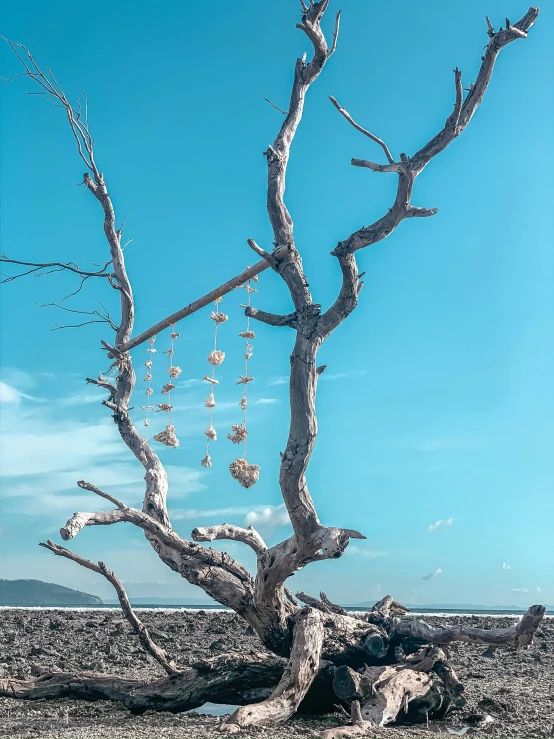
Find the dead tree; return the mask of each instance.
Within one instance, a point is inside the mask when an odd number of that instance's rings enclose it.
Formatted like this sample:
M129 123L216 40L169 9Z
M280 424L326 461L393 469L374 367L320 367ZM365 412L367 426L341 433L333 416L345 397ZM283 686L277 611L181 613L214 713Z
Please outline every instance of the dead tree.
M464 131L485 95L499 52L513 41L525 39L539 12L532 6L519 22L495 30L488 19L488 40L478 75L464 97L461 71L454 69L454 107L441 130L416 153L394 158L385 142L357 123L333 97L329 99L345 120L380 147L385 163L352 158L352 165L398 177L396 197L385 216L345 237L331 252L340 267L342 282L336 301L326 310L313 301L293 234L293 223L284 200L286 174L291 145L302 116L306 94L336 50L340 16L337 12L332 42L326 40L320 24L330 0L302 2L302 20L296 25L312 43L313 55L296 60L289 107L275 141L267 148L267 207L274 236L273 249L265 250L250 238L247 244L262 259L255 266L134 338L134 294L126 272L122 237L105 178L98 166L85 112L72 107L52 73L44 74L26 48L11 42L24 67L22 75L38 83L41 92L64 111L86 169L83 182L102 208L109 258L97 271L87 271L72 263L31 263L2 256L2 262L26 268L8 279L59 269L76 274L82 281L101 278L120 294L120 314L116 320L99 311L91 320L106 320L116 333L111 343L101 342L118 371L115 383L102 376L86 380L107 394L102 404L111 412L122 440L145 468L145 492L142 510L133 509L84 480L77 485L110 501L116 508L99 512L76 512L61 529L62 540L72 540L84 527L129 522L142 529L155 552L170 568L245 619L274 657L266 654L234 655L180 668L154 642L132 610L119 580L101 563L95 564L50 541L42 546L108 578L116 589L124 612L143 645L168 672L168 678L147 684L98 674L76 675L57 673L28 681L0 680L0 694L30 699L66 696L120 700L133 711L156 710L183 711L209 701L243 704L224 724L230 733L251 725L282 723L310 701L310 687L326 698L328 708L340 701L351 705L352 725L329 732L329 737L364 733L370 724L391 724L403 709L411 715L442 715L451 706L463 705L463 688L441 647L457 641L518 647L530 643L545 611L535 604L518 623L507 629L433 628L412 618L388 595L366 617L349 614L322 594L320 599L302 593L296 596L307 605L300 607L284 586L291 574L315 561L341 557L351 538L366 538L355 530L321 525L305 476L317 435L315 403L319 373L316 354L326 338L356 309L362 284L355 253L388 237L404 219L434 216L437 209L415 206L411 201L415 179L426 166ZM269 267L281 277L290 291L293 310L284 316L249 308L246 315L271 326L292 328L296 335L290 362L290 430L280 467L279 483L294 532L290 538L269 549L255 530L226 525L194 529L191 542L173 531L167 509L168 478L157 454L138 432L131 417L130 403L136 380L129 350ZM255 578L231 556L197 543L231 538L251 547L258 558Z

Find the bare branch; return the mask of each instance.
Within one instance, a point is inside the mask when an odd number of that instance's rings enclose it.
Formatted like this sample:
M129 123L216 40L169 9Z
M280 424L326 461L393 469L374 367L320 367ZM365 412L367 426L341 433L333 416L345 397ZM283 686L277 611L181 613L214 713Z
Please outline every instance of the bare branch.
M295 327L297 318L297 314L295 313L285 315L283 314L276 314L265 312L250 306L240 306L245 308L245 315L268 325L277 326Z
M288 111L284 111L276 105L269 99L265 97L262 96L262 99L267 102L275 109L283 115L287 115Z
M81 269L74 263L62 263L58 262L42 263L33 263L9 258L4 254L0 254L0 263L20 265L31 267L26 271L16 275L7 276L2 280L0 284L8 283L14 280L37 272L43 269L60 268L55 271L61 271L66 270L84 277L100 277L107 278L112 274L105 271L108 265L112 263L110 259L100 270L93 272L89 272Z
M150 534L167 547L182 556L189 557L213 567L221 567L237 578L247 583L251 581L250 575L242 565L231 558L228 554L192 543L181 537L177 533L146 513L130 507L124 506L114 510L95 512L76 512L59 531L64 542L73 539L85 526L104 525L110 525L122 522L132 523Z
M175 324L179 321L213 302L216 298L221 297L247 282L255 276L270 267L269 263L264 260L248 268L240 274L233 278L214 290L164 319L130 341L117 345L117 348L120 354L127 352L151 338L167 328Z
M167 655L164 650L156 645L152 639L148 630L136 615L131 606L123 586L113 572L107 568L103 562L94 563L48 540L48 543L40 543L40 546L47 548L56 555L69 559L86 568L104 576L113 586L117 594L123 613L137 635L142 646L170 675L182 672Z
M531 643L534 635L543 618L546 611L545 607L541 605L533 605L528 610L525 615L512 626L505 628L499 628L485 629L459 625L442 628L434 628L424 622L413 619L404 619L397 622L395 628L397 634L403 636L410 636L427 643L444 645L454 642L503 645L507 644L517 647L526 646Z
M107 493L101 490L97 487L92 484L82 480L77 482L78 487L84 490L90 491L103 498L111 502L115 505L120 509L124 509L127 507L123 503L114 497Z
M336 51L338 39L339 34L340 26L341 11L339 10L336 15L335 20L335 25L333 33L333 42L330 50L329 51L329 57Z
M385 142L355 122L348 112L343 108L340 105L336 99L330 95L329 99L342 116L357 130L381 146L389 163L390 164L394 164L394 160Z
M251 547L258 556L268 550L267 546L259 533L251 526L246 529L230 524L223 524L208 527L196 528L192 532L191 537L195 541L232 540L239 541Z

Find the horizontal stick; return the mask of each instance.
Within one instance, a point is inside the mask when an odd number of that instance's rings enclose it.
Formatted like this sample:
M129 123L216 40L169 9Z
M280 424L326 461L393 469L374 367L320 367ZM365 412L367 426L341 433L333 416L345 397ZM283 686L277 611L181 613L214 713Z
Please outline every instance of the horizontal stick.
M270 267L270 265L265 259L260 261L237 276L190 304L159 322L143 333L126 343L121 344L116 347L119 352L127 352L151 338L167 328L202 308L236 288Z

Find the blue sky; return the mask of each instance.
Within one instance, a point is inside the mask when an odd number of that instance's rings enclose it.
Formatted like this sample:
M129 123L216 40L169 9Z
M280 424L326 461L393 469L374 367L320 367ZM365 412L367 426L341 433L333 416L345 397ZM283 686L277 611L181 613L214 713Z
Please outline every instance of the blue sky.
M359 308L322 347L319 360L329 366L317 392L320 433L307 478L322 522L361 529L369 540L351 545L342 560L315 564L295 576L290 585L349 603L379 597L387 592L409 603L554 603L553 554L554 323L551 123L554 113L550 90L552 10L546 7L527 39L502 51L486 98L465 133L418 177L413 204L440 209L435 217L404 222L390 238L359 254L360 269L367 272ZM296 2L189 4L99 1L91 12L65 0L52 4L10 1L5 8L3 34L26 44L44 66L51 66L69 96L87 91L98 164L105 175L120 219L127 215L127 264L137 298L137 333L237 273L253 261L246 238L269 248L272 237L265 209L265 148L274 137L282 118L261 96L286 109L294 62L309 46L295 26L298 16ZM394 155L414 152L442 126L453 105L453 67L461 67L467 87L476 74L486 39L485 13L495 23L519 19L527 9L519 0L468 0L465 4L344 1L339 49L309 93L305 115L293 145L286 196L314 299L328 307L339 288L338 266L329 251L355 229L380 217L393 202L396 178L350 167L351 156L380 160L381 150L348 126L327 100L331 93L361 123L386 140ZM71 276L57 274L2 286L2 569L5 577L37 577L112 597L108 584L71 563L54 559L35 544L53 537L72 512L101 505L74 486L82 477L132 504L141 505L142 469L123 445L96 392L83 379L108 368L99 340L112 338L107 326L50 332L66 316L35 304L56 301L78 286ZM228 354L220 373L213 469L200 468L207 419L201 378L206 372L212 325L205 310L181 323L175 362L184 369L174 399L180 448L160 450L170 476L169 504L176 530L187 535L196 524L254 522L271 544L289 535L276 476L288 429L287 370L293 332L257 325L249 422L249 459L262 466L259 484L244 491L226 471L235 451L224 436L240 418L236 382L242 363L240 292L223 301L231 320L222 327L220 345ZM26 93L30 85L21 80L2 86L1 245L9 256L31 260L106 261L99 204L79 186L83 169L60 111ZM80 555L103 560L122 577L133 595L193 596L201 592L168 571L132 526L88 528L71 545ZM288 313L291 301L278 275L264 272L254 306ZM106 287L89 283L71 306L87 310L114 299ZM0 58L4 76L18 73L17 61L4 46ZM251 567L250 552L236 543L228 549ZM154 387L163 385L161 361L154 369ZM137 366L146 358L142 347L132 352ZM144 401L139 381L134 406Z

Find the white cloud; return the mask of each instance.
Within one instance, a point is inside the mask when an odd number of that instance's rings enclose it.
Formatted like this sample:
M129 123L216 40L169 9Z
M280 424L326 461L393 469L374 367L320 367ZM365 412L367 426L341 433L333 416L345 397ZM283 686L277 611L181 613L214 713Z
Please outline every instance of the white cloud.
M367 548L362 546L354 545L350 544L345 551L346 555L372 559L384 556L387 556L388 552L379 549Z
M276 376L278 377L269 378L267 382L268 387L269 386L275 386L287 384L289 381L289 377L287 376Z
M290 525L290 519L284 503L278 506L274 506L270 505L266 506L261 509L254 509L248 512L244 520L244 526L252 525L256 528L272 529L279 526Z
M22 392L3 381L0 381L0 403L5 404L19 404L22 399L34 399L33 397Z
M331 373L325 372L322 374L320 379L329 381L359 377L361 377L367 374L367 370L350 370L350 371L335 373Z
M114 424L107 418L87 424L71 417L69 410L61 411L60 406L68 408L81 404L82 396L76 395L39 404L26 402L28 396L17 391L19 402L9 404L3 409L0 427L0 475L7 512L58 517L63 512L69 514L77 510L98 510L106 507L106 502L91 494L82 492L76 485L77 480L84 479L112 493L130 505L140 505L144 494L144 469L121 440ZM178 465L167 466L170 499L179 499L185 495L205 488L201 481L202 472Z
M78 393L63 397L56 401L57 405L64 407L80 406L95 403L101 404L103 400L107 397L106 393L98 389L95 393L93 392L85 393L87 392Z
M536 587L536 591L538 594L542 594L542 592L543 592L541 587L539 586Z
M454 521L453 517L445 520L439 520L432 524L427 528L427 532L431 533L432 532L441 527L447 527L452 525Z
M430 580L436 577L441 574L443 574L443 571L440 567L438 568L432 572L426 575L421 578L423 580Z
M512 568L508 563L504 562L502 564L502 570L511 570Z
M208 517L217 517L243 515L248 513L252 510L250 506L240 506L236 507L231 507L215 509L175 509L170 510L170 518L173 520L190 520Z
M511 588L511 592L514 593L525 594L530 592L531 591L527 588Z
M264 405L278 403L278 399L274 398L260 398L254 401L254 405Z

